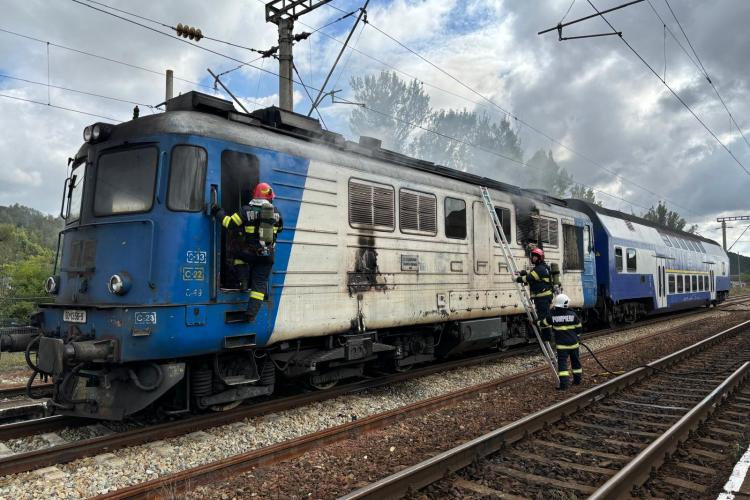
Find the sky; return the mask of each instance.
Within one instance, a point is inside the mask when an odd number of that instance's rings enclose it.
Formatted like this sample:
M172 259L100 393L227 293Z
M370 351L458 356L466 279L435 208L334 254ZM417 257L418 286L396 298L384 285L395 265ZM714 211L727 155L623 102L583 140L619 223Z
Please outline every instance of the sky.
M509 112L527 159L539 148L552 151L556 160L572 174L576 182L594 187L606 207L639 214L663 199L708 238L721 239L717 216L750 215L750 169L750 113L748 60L750 1L649 0L606 15L611 23L658 74L659 78L616 36L558 41L556 32L540 36L536 32L595 12L585 0L370 0L367 12L369 24L358 28L340 62L328 88L340 89L342 98L351 98L350 78L396 68L402 78L422 81L433 108L477 110L500 120ZM174 69L176 93L198 90L219 95L206 68L218 73L239 67L234 59L251 62L260 56L246 48L265 49L277 43L276 26L265 21L263 0L163 0L159 2L140 0L0 0L0 149L5 165L0 170L0 205L19 203L53 214L59 211L67 160L80 147L83 127L97 121L130 120L134 103L139 103L141 115L159 112L154 106L164 101L164 70ZM330 24L295 46L295 63L305 84L319 89L338 52L356 17L338 18L361 7L364 1L334 0L299 19L294 31L309 31ZM221 77L251 110L278 103L277 61L261 58ZM152 28L147 29L90 8L112 11L107 5L171 26L181 23L201 28L204 35L243 47L202 39L196 47L156 32L174 33L160 24L114 12ZM354 140L347 121L352 106L325 101L319 110L328 127ZM599 17L564 28L564 37L611 31ZM311 104L302 86L295 85L295 109L306 114ZM737 159L731 156L659 79L669 85ZM702 64L744 134L743 138L700 68ZM727 240L732 244L748 225L730 222ZM750 230L732 248L750 256ZM592 0L600 11L620 4L625 0ZM380 32L378 28L425 58L430 64ZM503 180L513 181L515 167L509 165ZM93 114L99 117L52 107L47 104Z

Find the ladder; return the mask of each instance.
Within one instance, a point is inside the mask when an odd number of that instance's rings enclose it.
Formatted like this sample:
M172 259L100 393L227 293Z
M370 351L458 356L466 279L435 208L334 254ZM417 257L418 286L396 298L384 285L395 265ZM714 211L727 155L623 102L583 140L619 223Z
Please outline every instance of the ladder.
M559 385L559 378L556 363L556 356L549 342L543 341L536 323L538 318L535 309L529 296L524 286L514 280L519 275L517 266L507 239L502 228L502 224L497 215L494 209L494 204L487 188L480 185L482 199L491 219L497 241L499 242L504 256L507 263L511 278L516 288L517 293L524 308L536 338L540 346L542 353L554 375L555 379Z

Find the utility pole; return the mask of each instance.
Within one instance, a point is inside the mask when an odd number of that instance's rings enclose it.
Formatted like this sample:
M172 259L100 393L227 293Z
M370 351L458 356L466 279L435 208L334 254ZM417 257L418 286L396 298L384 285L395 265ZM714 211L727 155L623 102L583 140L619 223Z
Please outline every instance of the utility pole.
M273 0L266 3L266 21L278 25L279 55L279 108L288 111L293 111L293 35L294 20L307 13L331 1L332 0Z
M173 98L173 70L169 69L166 72L165 100L165 102Z
M727 252L726 229L726 221L737 221L750 220L750 214L745 216L723 217L717 218L717 222L721 222L722 234L723 249Z

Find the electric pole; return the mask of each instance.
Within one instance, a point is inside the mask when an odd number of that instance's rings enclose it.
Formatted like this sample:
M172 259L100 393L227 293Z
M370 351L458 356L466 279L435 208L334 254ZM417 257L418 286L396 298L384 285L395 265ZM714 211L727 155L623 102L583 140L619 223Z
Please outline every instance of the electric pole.
M294 21L303 15L331 1L332 0L273 0L266 3L266 21L276 24L278 28L279 50L279 108L288 111L293 111L293 36Z
M745 216L723 217L717 218L717 222L721 222L722 234L723 249L727 252L726 229L726 221L737 221L750 220L750 215Z

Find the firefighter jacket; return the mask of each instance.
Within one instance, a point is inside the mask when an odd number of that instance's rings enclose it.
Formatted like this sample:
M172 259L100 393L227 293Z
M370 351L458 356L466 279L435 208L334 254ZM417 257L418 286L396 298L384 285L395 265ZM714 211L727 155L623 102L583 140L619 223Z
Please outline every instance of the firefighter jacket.
M538 325L543 328L551 326L555 336L556 349L560 350L570 350L579 348L579 342L578 337L582 329L582 325L578 316L572 309L555 307L550 310L550 314L545 318L539 320Z
M241 250L261 255L269 255L273 253L278 234L283 231L283 220L279 210L267 200L259 199L253 199L249 204L243 205L240 211L228 215L222 210L217 211L217 217L221 222L224 228L235 233L241 240ZM260 237L261 227L264 224L272 226L273 236L272 242L263 241ZM262 215L264 207L271 206L273 210L273 218L265 220Z
M530 294L531 298L542 298L547 297L551 298L553 294L553 288L550 270L548 266L543 262L539 262L529 273L525 274L522 273L517 280L521 283L529 285Z

